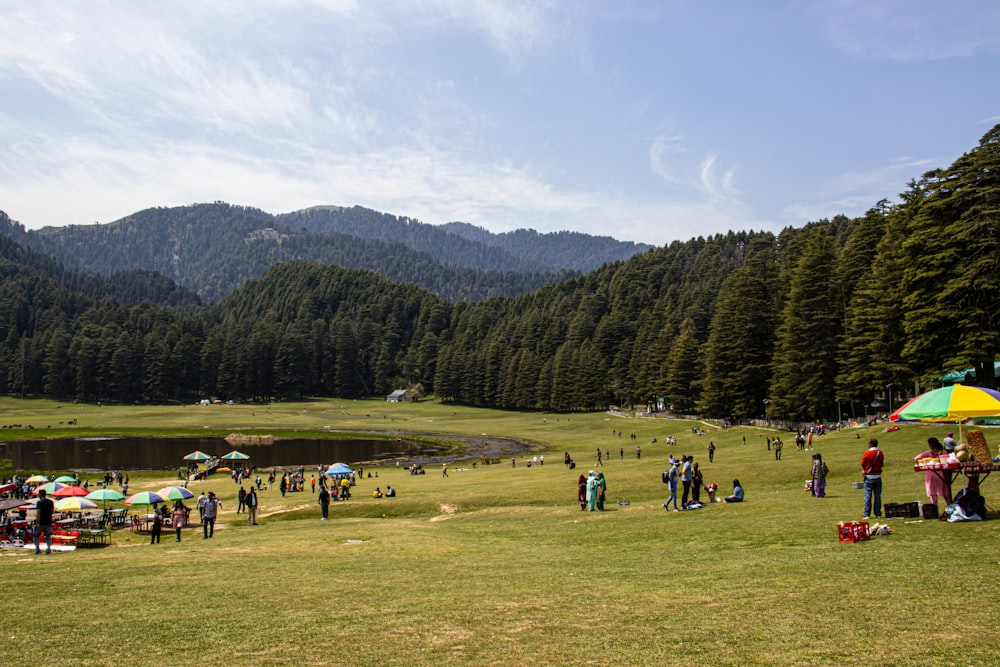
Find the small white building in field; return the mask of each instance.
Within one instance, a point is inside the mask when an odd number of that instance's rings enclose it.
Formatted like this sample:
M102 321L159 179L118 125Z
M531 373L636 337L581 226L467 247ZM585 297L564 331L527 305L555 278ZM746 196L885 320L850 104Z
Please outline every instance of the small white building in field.
M407 399L407 389L397 389L387 396L386 399L387 402L401 402Z

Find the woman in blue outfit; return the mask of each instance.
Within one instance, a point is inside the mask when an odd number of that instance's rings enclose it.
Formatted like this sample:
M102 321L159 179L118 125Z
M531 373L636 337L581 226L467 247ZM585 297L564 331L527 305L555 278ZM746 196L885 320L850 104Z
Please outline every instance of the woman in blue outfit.
M731 495L724 498L725 503L732 503L743 502L744 498L744 490L738 479L733 479L734 493Z

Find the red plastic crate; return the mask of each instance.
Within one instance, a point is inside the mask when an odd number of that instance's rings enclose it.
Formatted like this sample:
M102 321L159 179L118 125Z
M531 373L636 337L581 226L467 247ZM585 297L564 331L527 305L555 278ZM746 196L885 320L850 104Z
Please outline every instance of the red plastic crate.
M870 540L869 527L869 523L864 520L859 522L841 522L838 527L839 540L842 542L847 542L851 543Z

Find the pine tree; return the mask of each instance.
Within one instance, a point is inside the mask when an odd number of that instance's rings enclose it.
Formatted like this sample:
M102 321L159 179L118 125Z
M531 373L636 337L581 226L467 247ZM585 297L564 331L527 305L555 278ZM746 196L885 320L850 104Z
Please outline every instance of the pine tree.
M958 159L946 170L928 174L923 198L909 228L909 236L903 246L909 260L903 275L906 343L904 355L914 366L925 370L925 376L974 364L978 384L989 387L997 385L992 366L1000 348L1000 227L1000 125L996 125L982 139L978 147Z
M779 282L776 255L771 241L760 241L751 251L744 267L733 273L722 285L711 324L708 339L703 349L703 376L699 410L710 416L746 418L760 415L764 410L764 400L767 396L777 316L776 286Z
M835 282L835 256L830 239L820 230L815 230L806 241L798 263L790 278L791 282L788 296L776 334L769 408L770 415L796 420L809 420L831 415L835 409L835 392L836 354L840 328L839 286Z

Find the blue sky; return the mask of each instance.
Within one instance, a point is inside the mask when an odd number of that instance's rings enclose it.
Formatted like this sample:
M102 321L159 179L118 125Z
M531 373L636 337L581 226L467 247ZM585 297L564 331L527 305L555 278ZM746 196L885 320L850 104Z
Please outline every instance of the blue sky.
M225 2L5 2L0 46L0 208L29 227L113 221L143 208L222 200L279 213L321 204L363 206L436 224L461 220L499 232L525 227L544 231L571 230L657 244L735 229L780 229L843 213L853 216L904 190L908 181L935 167L946 167L1000 120L1000 4L994 0L890 0L618 2L495 2L491 0L234 0Z

